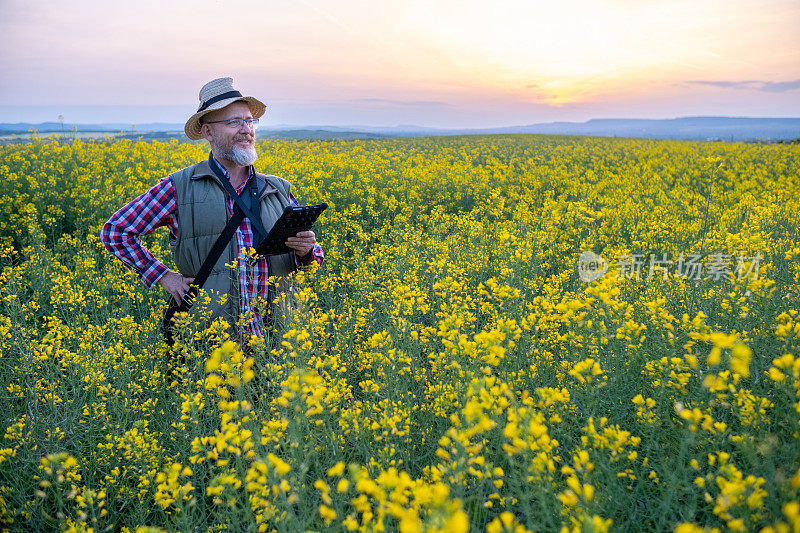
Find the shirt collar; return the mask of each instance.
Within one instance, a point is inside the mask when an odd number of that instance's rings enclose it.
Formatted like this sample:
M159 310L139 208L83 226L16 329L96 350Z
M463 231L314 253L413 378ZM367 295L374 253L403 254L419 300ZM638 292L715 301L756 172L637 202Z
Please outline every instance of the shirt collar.
M230 180L229 172L224 165L221 164L218 159L214 156L212 151L211 156L213 160L217 166L223 173L228 180ZM245 184L249 179L255 172L253 165L249 165L248 170L248 180L245 180Z

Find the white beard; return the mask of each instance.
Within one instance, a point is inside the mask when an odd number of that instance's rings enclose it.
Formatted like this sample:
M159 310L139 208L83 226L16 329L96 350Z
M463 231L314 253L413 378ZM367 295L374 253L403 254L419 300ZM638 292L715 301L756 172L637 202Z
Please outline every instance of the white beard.
M241 148L237 146L233 146L228 149L223 149L219 151L219 156L228 160L240 166L250 166L257 160L257 153L254 146L247 148Z

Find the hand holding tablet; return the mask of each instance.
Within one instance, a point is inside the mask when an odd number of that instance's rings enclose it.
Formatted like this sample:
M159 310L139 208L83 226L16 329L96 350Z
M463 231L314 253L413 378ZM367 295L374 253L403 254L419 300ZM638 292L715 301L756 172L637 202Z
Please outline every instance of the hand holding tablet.
M261 255L269 256L289 253L294 250L286 245L287 239L295 237L298 233L309 231L320 214L329 206L326 202L318 205L302 206L287 206L268 234L257 247L257 252Z

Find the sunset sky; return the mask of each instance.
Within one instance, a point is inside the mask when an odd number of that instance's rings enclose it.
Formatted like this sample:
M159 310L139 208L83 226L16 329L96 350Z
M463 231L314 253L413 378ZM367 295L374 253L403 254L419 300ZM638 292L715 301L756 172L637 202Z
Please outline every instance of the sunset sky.
M135 2L93 1L0 0L0 122L52 122L62 113L66 122L184 122L197 106L198 89L212 77L233 76L236 88L267 103L266 124L393 125L406 124L440 127L485 127L595 118L666 118L700 115L800 117L800 0L576 0L507 2L447 1L307 1L139 0Z

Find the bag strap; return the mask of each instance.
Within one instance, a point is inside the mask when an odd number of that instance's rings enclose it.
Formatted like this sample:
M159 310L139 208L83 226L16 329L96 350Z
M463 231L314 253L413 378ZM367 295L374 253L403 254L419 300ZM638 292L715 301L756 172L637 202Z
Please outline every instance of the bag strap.
M239 209L235 209L233 215L226 225L223 231L217 239L204 262L201 266L190 288L179 307L179 311L186 311L190 307L190 303L197 293L207 280L212 270L222 253L228 245L235 233L244 218L244 214Z
M218 165L213 157L213 153L209 153L209 165L229 195L250 221L255 233L253 241L256 248L259 243L268 233L264 228L261 221L260 212L260 208L253 212L252 205L258 206L258 189L257 180L253 177L249 180L250 185L246 186L241 196L237 194L230 182Z
M192 283L189 290L179 304L172 297L163 318L162 327L166 341L170 346L174 343L171 322L174 315L179 312L187 311L208 278L214 266L244 218L244 214L237 206L234 210L234 215L230 218L222 232L215 242Z

